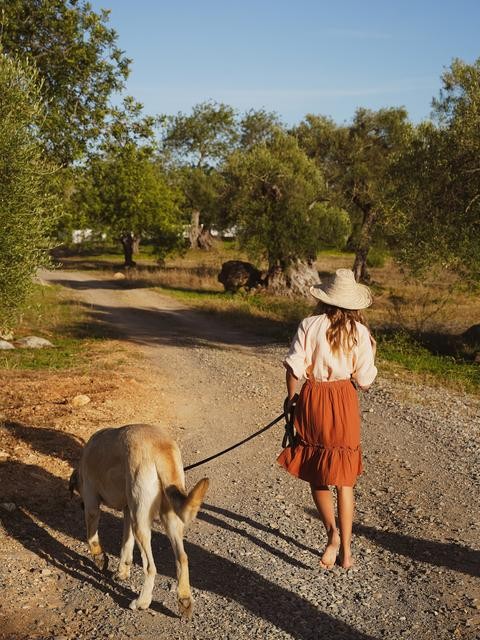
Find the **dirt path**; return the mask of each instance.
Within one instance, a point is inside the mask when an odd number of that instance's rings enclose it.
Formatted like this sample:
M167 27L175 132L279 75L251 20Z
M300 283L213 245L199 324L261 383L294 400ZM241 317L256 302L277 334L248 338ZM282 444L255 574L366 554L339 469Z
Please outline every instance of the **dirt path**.
M66 495L66 466L54 474L24 465L21 470L31 483L48 483L51 493L48 508L0 509L5 535L2 580L7 595L1 607L3 638L145 638L349 638L403 638L436 639L477 637L479 621L479 441L480 405L474 398L380 378L375 390L362 398L363 432L366 470L358 485L354 548L358 565L349 571L320 572L317 561L324 538L306 486L279 470L274 460L280 449L281 427L209 465L192 471L186 480L190 486L205 473L212 481L206 504L186 538L196 610L191 624L182 624L176 616L172 552L158 526L152 542L159 572L151 611L131 612L126 606L143 579L137 562L131 583L121 584L99 573L87 557L82 516L77 502L71 504ZM121 332L124 340L137 345L147 358L152 401L137 395L134 379L123 391L135 420L166 423L182 446L185 465L218 450L254 431L278 414L284 397L282 348L224 326L215 318L192 310L178 302L145 289L127 289L117 282L74 272L57 272L47 277L76 291L94 317ZM103 520L104 539L110 556L117 556L122 532L118 514L106 513ZM72 431L54 431L48 430L57 448L69 449L73 458L81 451ZM87 432L104 426L92 405L81 423Z

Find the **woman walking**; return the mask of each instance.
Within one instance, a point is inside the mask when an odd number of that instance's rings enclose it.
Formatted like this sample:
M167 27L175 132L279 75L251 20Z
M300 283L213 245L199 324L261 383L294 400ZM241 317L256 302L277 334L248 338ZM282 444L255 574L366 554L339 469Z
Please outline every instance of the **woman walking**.
M356 283L353 272L346 269L339 269L333 278L309 290L320 301L313 315L306 318L300 323L285 361L288 398L286 408L294 407L294 423L296 434L293 444L285 448L278 458L278 462L291 474L310 483L312 496L327 533L327 544L321 559L321 566L330 570L338 559L340 566L347 569L352 565L351 539L354 505L353 488L362 469L359 408L357 392L353 383L363 390L367 390L376 377L377 371L374 362L376 344L367 327L361 311L372 304L371 294L367 286ZM332 494L328 486L336 485L338 506L338 529L336 524ZM297 398L296 393L297 381L306 379Z

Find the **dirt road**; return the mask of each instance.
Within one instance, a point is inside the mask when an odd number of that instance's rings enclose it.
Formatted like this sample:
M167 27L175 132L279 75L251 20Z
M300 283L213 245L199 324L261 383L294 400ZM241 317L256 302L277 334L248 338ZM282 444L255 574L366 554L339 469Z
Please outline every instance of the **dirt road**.
M474 398L380 377L374 390L362 398L363 438L366 471L358 483L354 547L357 565L351 570L320 571L318 557L325 539L305 484L288 476L275 465L283 430L280 426L234 452L188 474L188 486L207 474L212 484L201 514L185 537L196 609L192 623L184 624L176 617L173 557L167 540L158 526L152 539L158 572L151 611L134 613L127 608L142 580L138 557L132 580L126 585L100 573L87 556L82 515L77 502L69 502L66 489L67 468L48 474L39 464L15 468L33 483L48 483L50 497L41 507L19 505L11 512L1 509L4 536L2 582L8 598L3 597L0 637L69 639L248 638L350 639L391 638L440 639L477 637L479 622L479 442L480 404ZM176 301L146 289L129 289L115 281L75 272L55 272L47 278L75 291L93 317L120 332L123 340L134 345L147 357L152 402L136 395L134 380L122 390L135 420L165 423L181 444L185 465L216 451L253 432L278 414L284 397L282 356L286 347L224 326L217 318L194 311ZM118 514L106 512L101 530L114 569L122 535ZM81 451L74 431L48 429L53 451L68 449L73 459ZM14 434L39 448L48 446L33 435L31 425L15 425ZM92 432L104 425L91 405L81 427Z

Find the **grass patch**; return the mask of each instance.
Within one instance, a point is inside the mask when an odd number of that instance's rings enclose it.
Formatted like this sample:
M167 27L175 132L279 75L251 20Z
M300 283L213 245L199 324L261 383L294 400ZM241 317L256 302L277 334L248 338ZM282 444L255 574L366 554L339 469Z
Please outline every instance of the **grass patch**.
M473 362L469 362L462 358L434 353L423 346L404 331L387 335L380 333L378 337L378 356L384 363L393 365L393 370L399 367L418 376L431 383L440 383L446 386L474 393L480 393L480 366Z
M88 340L75 336L74 328L82 321L87 322L86 314L83 307L66 296L66 292L59 286L46 286L36 285L29 306L24 313L21 321L15 331L15 339L30 335L46 338L54 344L53 348L30 349L20 348L14 350L0 351L0 369L11 370L62 370L86 364L89 356L88 348L96 338L90 335Z
M161 292L183 301L208 313L214 313L235 326L284 342L291 339L299 322L312 312L312 305L305 300L281 298L264 294L255 295L197 291L171 288L158 288ZM416 376L419 380L433 384L439 384L472 393L480 393L480 366L460 356L451 356L433 352L405 331L386 331L381 327L373 326L372 330L378 341L378 357L384 371L391 372L403 371Z
M424 380L480 393L480 366L473 361L480 348L473 345L469 351L465 349L460 336L470 326L478 323L478 298L474 292L462 289L452 275L432 272L423 282L416 281L400 271L388 254L380 250L371 253L370 268L375 303L367 312L367 317L379 342L379 354L383 370L402 371ZM225 292L217 279L222 263L230 259L250 260L239 249L235 240L216 241L211 251L189 250L183 255L168 259L163 269L156 266L148 254L149 248L145 247L136 269L128 270L124 286L155 288L190 305L216 315L235 327L284 342L291 338L299 321L311 312L314 301L282 298L262 293L253 295L240 293L233 295ZM321 276L341 268L351 268L354 257L352 253L333 250L323 250L318 254L316 264ZM88 263L77 262L78 258L69 263L70 268L105 269L112 271L119 267L122 257L118 247L91 256ZM86 334L91 330L87 325Z
M283 298L262 294L253 295L240 293L235 294L223 292L205 291L190 291L182 289L159 287L158 291L180 300L207 313L213 313L235 327L282 342L290 340L300 320L311 312L312 308L306 301Z

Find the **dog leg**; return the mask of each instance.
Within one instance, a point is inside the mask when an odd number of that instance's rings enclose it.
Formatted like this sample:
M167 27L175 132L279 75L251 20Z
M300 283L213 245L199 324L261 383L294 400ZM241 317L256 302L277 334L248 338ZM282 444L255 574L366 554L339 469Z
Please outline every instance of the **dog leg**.
M182 617L191 618L193 611L193 599L190 588L189 575L188 558L185 552L183 542L184 524L172 509L167 512L161 514L162 520L173 549L175 557L178 584L177 589L177 597L180 614Z
M86 500L84 509L87 532L87 541L95 563L99 569L106 571L108 566L108 558L101 546L98 533L98 527L100 515L100 505L98 500L91 498Z
M140 593L137 599L133 600L130 604L130 609L147 609L151 602L156 572L156 568L151 548L151 517L145 513L137 513L133 525L133 532L141 553L143 568L145 579Z
M121 580L125 580L130 577L131 567L133 560L134 537L131 524L131 520L129 508L125 507L123 511L124 515L123 534L119 565L116 577Z

